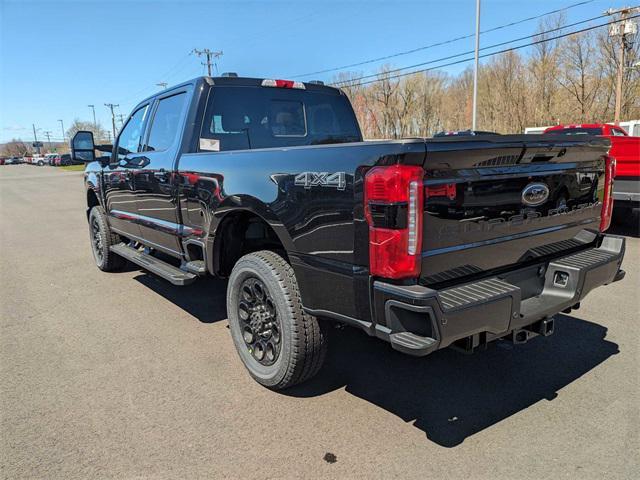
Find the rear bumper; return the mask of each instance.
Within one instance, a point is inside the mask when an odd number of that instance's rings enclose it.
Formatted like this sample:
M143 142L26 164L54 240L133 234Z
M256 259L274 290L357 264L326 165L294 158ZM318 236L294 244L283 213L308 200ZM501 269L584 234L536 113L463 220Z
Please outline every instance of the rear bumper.
M411 355L422 356L460 341L472 347L521 331L528 337L537 333L550 334L553 328L548 319L561 311L575 307L592 289L623 279L624 271L620 270L625 248L625 238L613 236L604 236L600 245L547 262L503 275L441 290L434 290L420 285L400 286L380 281L374 281L373 292L376 321L365 329L371 334L390 342L393 348ZM538 287L535 295L531 295L531 287L537 283Z
M616 178L614 182L613 194L614 202L615 200L614 206L625 206L635 208L640 207L640 178L636 177L626 177L622 178Z

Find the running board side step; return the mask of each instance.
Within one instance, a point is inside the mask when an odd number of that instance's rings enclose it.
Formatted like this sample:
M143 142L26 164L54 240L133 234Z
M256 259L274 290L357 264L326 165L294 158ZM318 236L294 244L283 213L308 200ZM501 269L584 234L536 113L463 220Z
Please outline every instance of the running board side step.
M166 280L175 285L180 286L188 285L196 280L197 275L183 270L148 254L121 243L116 245L111 246L110 250L120 256L161 277Z

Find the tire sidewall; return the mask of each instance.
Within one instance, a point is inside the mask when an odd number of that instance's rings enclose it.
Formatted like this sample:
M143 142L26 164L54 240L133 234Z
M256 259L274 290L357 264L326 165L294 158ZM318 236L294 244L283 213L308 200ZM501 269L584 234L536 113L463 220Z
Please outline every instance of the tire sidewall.
M100 210L99 212L100 207L95 207L91 209L89 217L89 233L91 245L91 249L94 260L99 269L103 269L108 253L104 250L108 247L106 239L105 225ZM95 219L99 226L99 235L101 236L102 244L102 259L100 260L96 255L95 248L93 242L93 228L92 224Z
M229 280L227 294L227 305L230 329L233 340L239 355L249 372L265 386L274 386L279 384L286 375L293 346L293 336L291 319L294 313L285 298L285 292L281 284L270 268L258 259L254 258L242 258L236 265ZM238 305L242 284L247 278L257 278L263 282L273 300L277 315L280 321L281 337L281 350L274 364L269 366L263 365L257 361L249 351L242 335L241 322L238 313Z

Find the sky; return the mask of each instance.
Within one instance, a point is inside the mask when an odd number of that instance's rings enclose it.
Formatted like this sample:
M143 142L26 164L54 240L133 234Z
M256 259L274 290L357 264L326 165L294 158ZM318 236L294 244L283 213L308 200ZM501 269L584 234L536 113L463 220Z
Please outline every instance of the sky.
M159 90L157 83L167 82L171 85L204 74L202 59L190 53L195 48L224 52L217 62L218 73L230 71L250 77L331 81L337 71L307 76L301 75L369 60L474 33L475 26L475 0L420 1L364 0L188 1L162 0L115 1L93 0L61 1L0 0L0 143L15 138L33 141L32 123L36 125L39 141L51 130L51 140L62 140L61 121L67 129L74 119L92 121L91 103L95 106L97 120L106 128L111 127L111 115L104 103L120 104L115 113L127 115L137 102ZM572 5L584 0L481 0L481 31ZM372 73L383 64L398 68L473 49L475 39L470 38L349 69L364 74ZM568 23L594 17L611 7L616 8L637 3L618 0L593 0L564 12ZM535 33L535 20L481 35L481 47ZM441 69L455 75L471 64L462 64Z

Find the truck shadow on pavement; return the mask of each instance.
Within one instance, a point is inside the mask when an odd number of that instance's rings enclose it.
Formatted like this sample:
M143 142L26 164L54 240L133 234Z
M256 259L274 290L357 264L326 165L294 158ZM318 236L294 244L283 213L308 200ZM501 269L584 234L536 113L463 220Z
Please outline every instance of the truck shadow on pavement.
M618 345L605 339L608 330L603 326L571 316L558 315L555 334L547 338L537 337L522 345L515 346L506 341L494 342L485 350L469 356L446 348L424 358L412 357L396 352L383 342L351 328L331 329L329 350L324 367L315 378L305 384L283 391L283 395L304 398L319 396L343 388L349 393L388 411L425 432L428 439L444 447L455 447L469 437L542 400L554 400L559 391L618 352ZM134 278L203 322L210 323L226 320L226 280L204 279L186 287L178 288L150 274L143 273ZM219 341L232 341L227 337Z
M226 308L226 280L210 277L199 279L193 284L181 287L177 287L154 275L140 270L141 274L135 277L136 280L181 308L203 323L213 323L227 319Z
M383 408L425 432L428 439L443 447L454 447L462 443L465 439L542 400L553 400L560 390L618 352L618 345L605 339L607 329L600 325L569 316L559 315L556 325L556 333L549 338L536 337L526 344L516 346L502 341L491 344L487 350L468 355L446 349L423 358L410 357L394 351L387 345L352 329L337 332L332 337L327 362L316 378L307 383L283 392L287 396L312 397L344 387L347 392Z

